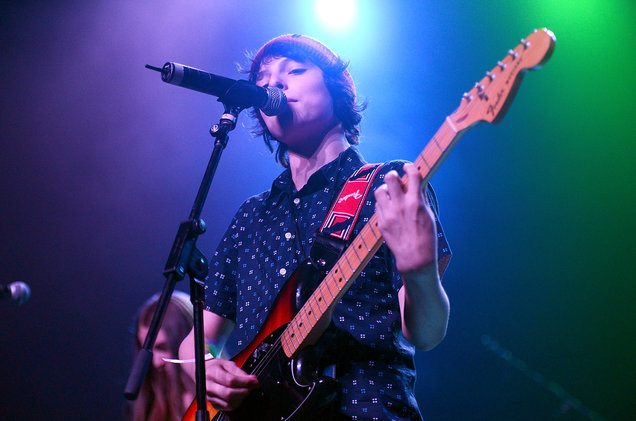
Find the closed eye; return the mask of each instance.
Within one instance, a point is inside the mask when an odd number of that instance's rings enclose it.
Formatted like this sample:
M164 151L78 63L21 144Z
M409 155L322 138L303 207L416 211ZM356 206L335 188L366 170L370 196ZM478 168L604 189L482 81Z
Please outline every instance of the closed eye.
M289 71L289 74L293 74L296 75L305 73L307 69L303 68L296 68Z

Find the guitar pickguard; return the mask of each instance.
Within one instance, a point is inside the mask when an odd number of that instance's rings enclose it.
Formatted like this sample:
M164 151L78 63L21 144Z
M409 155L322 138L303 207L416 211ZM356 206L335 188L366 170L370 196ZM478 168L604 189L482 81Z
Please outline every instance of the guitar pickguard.
M279 327L267 328L268 336L258 336L245 350L249 355L244 357L239 354L237 362L244 360L240 365L243 370L258 377L259 387L250 394L237 410L230 412L218 412L213 421L229 420L236 421L268 420L277 421L283 420L290 421L313 419L323 411L327 411L337 396L338 386L336 379L319 376L321 349L321 344L328 342L331 335L324 335L326 340L314 347L309 347L294 358L288 358L283 351L280 341L281 334L287 328L287 323L279 324L290 311L294 314L323 276L308 262L304 262L291 276L275 303L266 325Z

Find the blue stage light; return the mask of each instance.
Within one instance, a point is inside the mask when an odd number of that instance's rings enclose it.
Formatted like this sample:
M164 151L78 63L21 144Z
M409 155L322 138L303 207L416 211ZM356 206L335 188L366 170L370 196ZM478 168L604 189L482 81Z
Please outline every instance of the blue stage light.
M332 29L343 29L351 26L353 23L356 11L356 0L316 0L315 5L315 10L317 15L324 25Z

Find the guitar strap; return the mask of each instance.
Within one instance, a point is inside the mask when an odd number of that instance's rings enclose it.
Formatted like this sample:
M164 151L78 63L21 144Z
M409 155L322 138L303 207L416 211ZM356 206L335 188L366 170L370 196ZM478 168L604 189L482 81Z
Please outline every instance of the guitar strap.
M357 221L365 199L369 191L373 181L382 164L365 164L357 170L348 178L340 192L336 198L319 231L344 241L348 241L354 226Z
M342 253L356 223L365 200L370 190L372 184L382 164L365 164L355 171L347 180L332 205L321 227L315 235L315 242L310 251L310 259L317 268L324 269L330 267Z
M310 251L310 259L315 266L320 269L330 268L340 256L344 250L359 216L363 204L374 180L379 170L383 164L365 164L357 170L348 178L331 207L321 227L315 235L315 242ZM444 274L451 256L450 250L440 256L438 267L440 277ZM428 189L427 194L430 203L437 211L437 201L433 190ZM443 244L448 250L448 245L443 238Z

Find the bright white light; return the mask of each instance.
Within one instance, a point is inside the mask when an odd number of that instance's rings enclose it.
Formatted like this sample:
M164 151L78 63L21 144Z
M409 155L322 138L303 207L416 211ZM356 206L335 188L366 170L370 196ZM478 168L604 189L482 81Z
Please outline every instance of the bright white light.
M334 29L343 29L352 25L356 9L356 4L355 0L316 0L315 7L316 13L325 25Z

